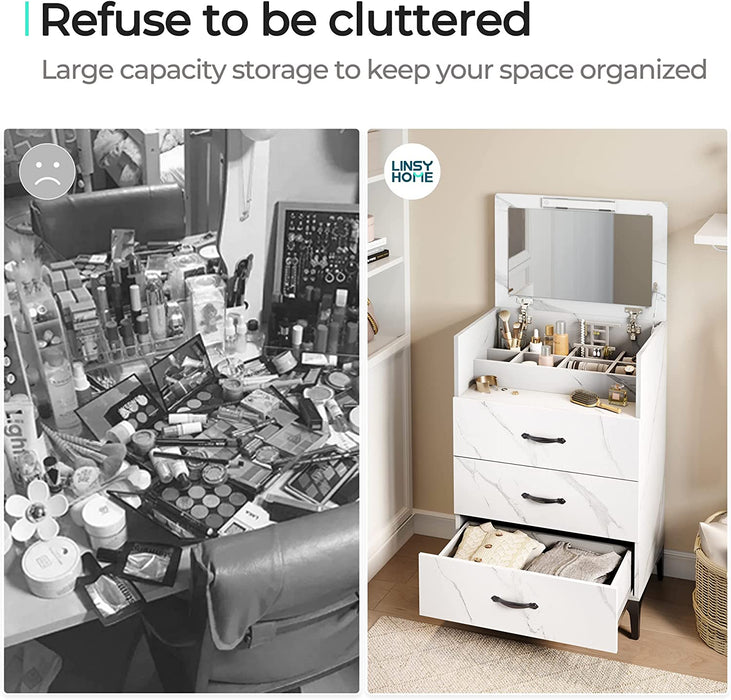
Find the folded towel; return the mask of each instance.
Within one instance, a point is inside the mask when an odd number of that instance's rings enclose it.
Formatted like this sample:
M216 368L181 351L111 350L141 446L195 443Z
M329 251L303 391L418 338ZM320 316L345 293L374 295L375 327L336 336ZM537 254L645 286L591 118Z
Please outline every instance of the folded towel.
M566 542L559 542L539 556L527 567L528 571L599 583L603 583L611 572L617 567L621 560L621 556L614 551L602 554L590 551L578 549Z

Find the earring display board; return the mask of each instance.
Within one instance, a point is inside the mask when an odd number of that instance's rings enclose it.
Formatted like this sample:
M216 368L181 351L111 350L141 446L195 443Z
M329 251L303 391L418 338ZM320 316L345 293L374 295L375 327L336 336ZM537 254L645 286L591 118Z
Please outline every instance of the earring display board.
M332 352L346 352L345 346L354 344L347 340L347 321L357 321L359 277L359 217L357 204L335 204L278 202L276 212L275 252L271 293L271 313L262 316L269 319L268 344L289 346L292 340L289 334L291 324L304 320L304 342L316 343L315 335L319 325L324 324L330 337L332 319L338 323L336 342L328 343Z

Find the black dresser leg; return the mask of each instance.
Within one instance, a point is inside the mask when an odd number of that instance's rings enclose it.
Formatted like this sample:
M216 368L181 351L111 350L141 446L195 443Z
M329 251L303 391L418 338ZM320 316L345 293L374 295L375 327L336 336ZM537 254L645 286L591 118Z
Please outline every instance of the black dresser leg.
M633 600L629 599L626 606L630 616L630 626L631 630L630 635L630 639L637 640L640 636L640 622L641 600Z
M657 579L661 582L664 578L664 552L662 552L656 563Z

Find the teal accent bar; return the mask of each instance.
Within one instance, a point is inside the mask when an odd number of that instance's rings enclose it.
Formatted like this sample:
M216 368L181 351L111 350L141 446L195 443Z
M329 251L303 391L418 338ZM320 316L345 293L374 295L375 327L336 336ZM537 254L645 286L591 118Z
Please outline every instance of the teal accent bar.
M29 36L29 1L27 0L25 2L25 36Z

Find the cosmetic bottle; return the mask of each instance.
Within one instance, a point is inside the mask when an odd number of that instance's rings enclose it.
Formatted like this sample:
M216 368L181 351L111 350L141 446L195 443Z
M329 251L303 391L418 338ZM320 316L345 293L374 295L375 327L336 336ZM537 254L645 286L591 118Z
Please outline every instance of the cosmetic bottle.
M343 354L354 355L358 355L358 329L359 331L358 323L354 321L349 321L346 325L346 331L345 342L343 350Z
M314 349L314 345L315 331L312 326L308 326L304 328L303 341L301 347L301 352L312 352Z
M167 336L167 324L166 311L164 303L164 296L161 284L157 281L147 285L146 292L150 332L154 340L164 340Z
M348 293L347 289L337 289L335 295L335 304L332 313L332 319L337 322L342 326L345 320L347 305Z
M142 312L141 297L140 288L136 283L129 286L131 316L135 320Z
M553 354L563 356L569 355L569 340L568 335L566 332L566 325L565 321L557 321L555 325L555 332L553 336Z
M291 339L292 345L292 351L295 358L299 360L301 352L301 347L303 336L304 331L303 326L298 323L292 327Z
M153 348L152 343L152 338L150 334L148 314L140 314L134 322L134 328L140 348L140 352L143 354L147 354L151 352Z
M119 329L124 347L125 353L127 357L134 357L136 354L136 350L134 334L131 320L126 316L120 324Z
M538 359L538 366L546 366L553 367L553 359L550 345L545 344L541 344L541 352Z
M328 323L332 314L332 302L333 298L331 293L324 293L322 296L318 312L318 322L326 324Z
M224 347L226 354L233 354L236 350L236 339L237 337L236 328L233 317L228 316L225 323L224 340Z
M247 358L260 356L263 350L265 337L263 332L260 328L259 323L257 319L249 319L246 324L246 354Z
M620 384L616 383L610 387L608 394L608 400L610 404L622 406L626 406L628 402L628 393L626 388Z
M122 287L118 282L114 282L111 287L111 304L116 322L120 322L124 316L123 311L123 306Z
M170 300L165 303L165 311L167 319L167 334L171 337L182 336L185 332L185 317L181 308L178 302Z
M328 326L320 322L317 326L315 333L314 347L314 351L318 353L323 353L327 351L328 335Z
M96 289L94 294L97 308L102 324L106 323L110 319L109 304L108 306L107 288L103 285L99 285Z
M529 351L532 353L541 353L542 343L538 329L534 329L533 334L529 346Z
M73 379L78 405L82 406L92 398L92 393L90 384L86 376L83 363L81 362L73 362Z
M75 412L78 405L73 379L72 367L60 346L51 348L44 353L44 359L43 368L45 376L47 390L56 426L59 431L70 432L80 431L81 426L80 421Z
M553 344L554 328L553 324L546 324L545 329L545 333L543 341L543 345L547 345L551 348L551 352L553 352Z
M338 354L339 350L341 323L333 318L334 319L330 322L328 330L327 351L330 354Z
M113 321L108 321L105 325L105 334L110 351L111 359L116 361L122 359L121 342L118 329L116 323Z

